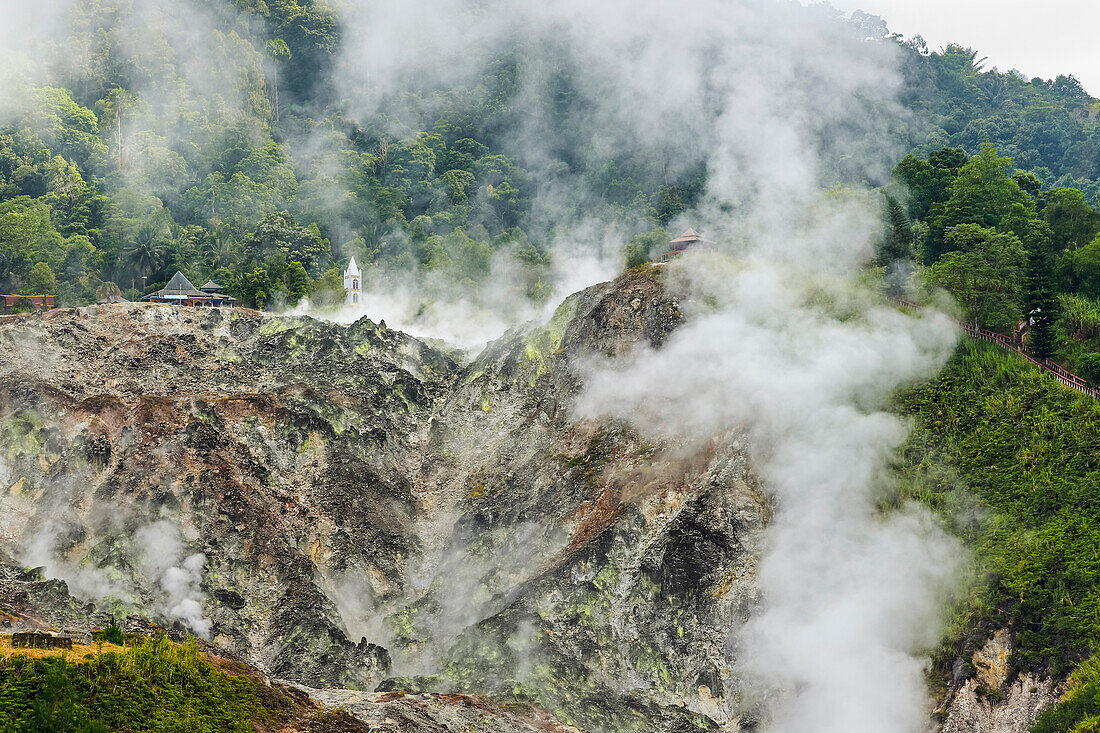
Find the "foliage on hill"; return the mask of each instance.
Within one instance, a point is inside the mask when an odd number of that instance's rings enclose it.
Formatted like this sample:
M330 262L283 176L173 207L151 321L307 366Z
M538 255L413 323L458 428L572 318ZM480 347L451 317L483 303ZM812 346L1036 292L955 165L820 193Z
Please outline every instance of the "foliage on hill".
M909 154L894 170L899 193L887 195L885 215L890 225L880 247L880 260L896 259L907 239L909 255L924 266L924 282L946 289L961 307L964 317L984 327L1012 335L1027 320L1027 344L1036 357L1058 359L1093 380L1092 364L1100 350L1100 340L1090 325L1100 274L1100 211L1091 206L1078 188L1044 189L1035 175L1015 168L1012 158L1001 156L993 146L985 143L973 158L960 149L946 148L934 151L925 159Z
M938 51L930 51L920 37L900 44L905 56L903 102L919 116L908 143L922 156L945 147L961 148L972 153L988 142L1016 161L1016 165L1035 174L1044 188L1075 187L1082 189L1095 205L1100 192L1100 105L1071 74L1059 76L1053 80L1027 79L1014 70L1005 72L986 68L986 61L976 50L953 43Z
M1042 714L1031 729L1033 733L1089 733L1100 729L1100 657L1093 657L1075 670L1070 680L1071 685L1058 705Z
M303 706L278 688L269 687L242 665L226 664L230 672L215 665L200 652L193 641L181 646L161 637L142 640L124 653L102 652L75 663L60 655L31 658L17 655L0 658L0 729L7 731L86 733L114 731L193 731L197 733L248 732L273 729L292 723L301 729L321 733L328 730L363 730L367 727L342 714L328 714Z
M966 341L940 376L903 397L902 410L914 417L918 426L902 451L900 464L908 495L937 509L975 552L982 577L966 605L957 642L942 651L936 664L949 677L955 658L966 658L985 638L969 632L976 628L990 632L1007 624L1015 636L1014 668L1063 675L1096 650L1100 635L1100 509L1094 494L1100 479L1100 403L1064 387L1017 356L988 344Z
M383 101L381 114L351 119L336 92L336 63L346 42L338 13L320 0L217 0L193 4L156 3L138 13L128 0L75 0L65 33L47 50L49 85L35 88L16 117L0 127L0 289L16 293L53 287L61 304L87 304L106 281L135 297L132 287L156 287L180 268L196 283L213 277L247 305L293 303L303 297L340 300L339 267L350 254L369 271L399 271L457 292L469 291L505 268L513 294L538 301L548 297L551 243L574 216L600 222L620 233L630 265L645 260L669 221L697 203L707 184L706 163L685 161L678 172L631 150L607 152L584 121L594 112L568 56L517 41L494 50L479 73L460 83L420 80ZM1054 244L1082 246L1084 202L1096 200L1100 148L1096 104L1070 76L1047 82L984 69L975 52L954 45L932 53L919 41L903 42L882 31L880 42L899 45L904 63L903 102L917 114L898 136L917 155L899 168L906 183L920 182L907 217L917 222L922 244L937 258L952 249L947 232L963 222L996 229L1014 204L1051 226ZM988 141L1029 173L989 188L982 182L993 162L964 170L965 153L941 154L949 146L974 154ZM524 132L532 105L545 112L543 145L551 159L528 155ZM1092 280L1090 255L1082 255L1069 276ZM539 211L546 190L554 191L553 217ZM534 91L520 80L535 71L545 82ZM893 216L895 234L907 224ZM409 123L399 110L416 110ZM306 269L305 285L294 262ZM928 157L930 169L913 162Z

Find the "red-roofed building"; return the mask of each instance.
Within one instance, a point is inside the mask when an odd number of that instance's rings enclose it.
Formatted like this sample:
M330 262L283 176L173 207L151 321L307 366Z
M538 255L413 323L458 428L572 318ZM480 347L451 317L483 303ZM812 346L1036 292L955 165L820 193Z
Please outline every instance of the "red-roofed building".
M0 295L4 300L4 312L10 313L18 301L29 301L33 306L34 310L51 309L55 307L55 295Z

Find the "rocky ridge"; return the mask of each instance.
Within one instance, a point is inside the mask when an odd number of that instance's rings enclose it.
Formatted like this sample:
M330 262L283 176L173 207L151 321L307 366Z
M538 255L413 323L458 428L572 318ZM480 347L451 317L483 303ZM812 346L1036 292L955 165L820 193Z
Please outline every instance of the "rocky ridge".
M571 296L546 325L508 332L469 364L366 317L350 326L256 313L124 304L62 310L0 322L0 433L5 447L0 505L0 609L17 623L81 630L129 613L131 628L141 628L147 617L186 634L182 602L199 602L209 650L247 662L382 730L455 730L479 722L489 731L614 731L753 730L758 718L730 673L730 633L756 602L753 579L770 508L737 434L717 435L699 447L656 443L622 423L579 418L572 409L591 359L621 356L640 346L659 347L681 322L689 294L651 265ZM965 730L978 713L967 713L965 685L953 699L945 730ZM181 588L178 580L198 554L202 571Z
M625 353L639 344L659 345L681 320L677 297L663 287L659 268L643 268L569 298L547 326L510 332L467 365L423 343L365 318L348 328L307 318L279 318L256 313L123 304L61 310L0 324L0 431L8 448L0 541L10 556L1 583L55 626L106 619L106 613L141 613L184 631L162 581L141 572L152 549L139 543L145 528L165 521L178 530L173 564L200 552L206 560L192 595L201 601L213 648L301 685L422 693L476 693L536 703L581 728L616 730L712 728L730 719L726 639L733 618L750 603L756 539L766 519L766 502L733 436L717 438L699 452L649 443L624 425L576 419L571 412L586 358Z

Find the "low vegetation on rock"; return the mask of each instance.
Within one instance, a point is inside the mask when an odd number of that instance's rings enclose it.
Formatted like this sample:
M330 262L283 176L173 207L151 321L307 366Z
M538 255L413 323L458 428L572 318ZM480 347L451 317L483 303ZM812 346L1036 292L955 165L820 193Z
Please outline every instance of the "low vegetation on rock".
M299 731L366 731L366 726L347 715L317 708L282 688L271 686L245 665L205 655L193 640L181 645L159 636L141 639L121 651L100 650L77 659L58 653L29 657L15 649L0 658L0 730L16 733L91 733L126 732L249 733L259 730L277 730L292 723Z

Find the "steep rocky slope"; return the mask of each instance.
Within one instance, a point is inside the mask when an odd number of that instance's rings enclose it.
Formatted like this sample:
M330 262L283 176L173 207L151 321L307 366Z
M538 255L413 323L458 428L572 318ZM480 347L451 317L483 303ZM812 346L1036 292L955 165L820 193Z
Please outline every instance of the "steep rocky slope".
M254 313L120 304L54 312L0 324L0 428L6 449L1 541L8 556L4 593L55 626L101 622L107 612L136 613L208 633L212 646L279 677L314 687L480 694L535 702L580 728L616 730L677 730L735 722L725 642L733 621L751 605L753 568L767 505L734 436L718 436L699 450L648 443L622 425L577 419L571 408L588 358L625 353L640 342L658 346L680 321L679 295L662 286L661 268L644 268L571 297L545 327L510 332L465 366L412 338L365 319L350 326Z
M151 619L178 637L199 632L210 651L243 661L383 730L616 731L753 730L759 716L730 671L738 653L729 638L755 604L755 570L770 509L737 433L686 446L652 442L622 423L580 418L573 408L591 364L645 346L659 347L695 306L662 267L644 267L570 297L547 325L510 331L469 364L368 318L349 326L256 313L117 304L0 321L0 621L6 626L87 630L117 615L129 631L149 632ZM1047 679L1007 676L1008 637L1000 635L983 647L937 703L944 730L1025 730L1059 695Z

